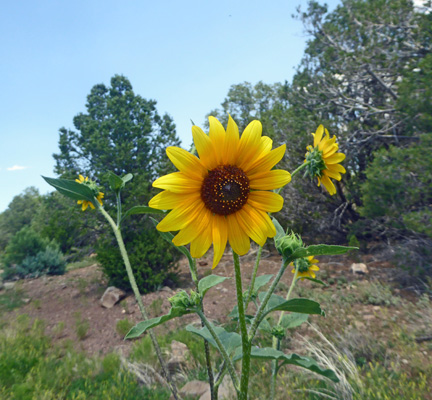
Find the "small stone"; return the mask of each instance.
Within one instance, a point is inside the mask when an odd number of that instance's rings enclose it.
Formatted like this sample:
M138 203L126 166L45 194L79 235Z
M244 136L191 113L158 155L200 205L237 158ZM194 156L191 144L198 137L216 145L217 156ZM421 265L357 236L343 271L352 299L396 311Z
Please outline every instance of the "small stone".
M172 293L173 291L170 287L166 286L162 287L163 288L159 290L162 292Z
M4 282L3 285L4 285L4 289L6 290L10 290L14 288L15 284L15 282Z
M198 264L200 266L207 266L208 264L208 262L206 261L199 261Z
M231 381L229 377L225 376L219 388L218 394L218 398L221 400L228 400L236 398L235 391ZM209 386L206 391L199 399L200 400L211 400L211 394Z
M221 289L222 293L228 293L228 289L227 288L223 288Z
M369 273L367 266L363 263L353 263L350 268L350 271L354 274L358 274L363 275Z
M402 363L406 365L409 364L409 361L405 359L400 360L402 361Z
M107 288L100 301L101 306L105 307L106 308L111 308L126 296L125 292L115 287L112 286Z
M31 299L29 298L23 298L22 301L24 304L27 304L31 302Z
M363 319L366 321L371 321L369 320L375 319L375 316L370 314L365 314L367 315L363 315Z

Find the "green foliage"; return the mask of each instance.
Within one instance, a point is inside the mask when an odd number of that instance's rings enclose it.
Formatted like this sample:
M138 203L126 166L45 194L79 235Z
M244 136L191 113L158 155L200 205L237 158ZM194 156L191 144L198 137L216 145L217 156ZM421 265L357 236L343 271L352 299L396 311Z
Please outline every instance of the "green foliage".
M122 337L126 336L126 335L134 325L128 318L124 318L126 319L119 320L116 324L116 330L118 334Z
M104 204L108 210L113 204L114 196L109 196L111 185L116 192L124 184L119 181L122 176L127 177L126 182L133 174L133 181L122 189L122 209L127 210L133 207L145 205L155 193L151 186L151 182L160 175L172 171L172 166L165 154L165 147L180 144L173 121L168 115L161 116L157 113L155 101L146 99L134 93L131 83L123 76L115 75L111 80L111 87L100 84L94 86L87 98L86 113L80 113L73 119L75 130L60 129L59 153L54 155L56 162L55 170L65 178L74 179L80 174L97 180L105 188L100 190L105 193ZM122 233L126 248L135 250L130 252L131 262L138 285L143 293L153 289L169 277L169 271L179 256L169 249L169 244L157 237L147 222L147 216L131 213L131 217L127 218L122 225ZM100 239L97 244L98 260L111 283L119 287L129 288L128 278L119 252L113 244L113 239L110 230L97 232Z
M141 231L134 232L129 231L127 237L126 246L136 281L141 293L145 293L151 291L164 284L171 275L167 272L173 270L175 262L178 258L177 253L171 246L161 239L157 231L152 227L146 229L144 224ZM123 289L130 289L130 284L128 279L120 252L115 244L113 238L109 237L99 240L96 250L98 263L99 261L102 269L109 279L110 284Z
M6 399L32 400L37 399L55 400L60 398L73 400L102 399L112 400L116 399L133 400L139 398L145 398L151 400L166 400L170 397L168 391L161 389L141 387L133 375L120 368L120 361L118 356L114 354L109 354L102 359L96 358L88 358L82 353L78 353L69 349L53 346L50 339L44 333L44 326L38 319L31 325L28 316L19 316L17 321L0 331L0 397Z
M83 319L80 312L76 312L74 315L75 321L75 330L77 337L80 341L85 339L87 335L88 331L90 327L89 321L85 319Z
M66 262L61 252L57 246L51 244L46 247L45 250L41 251L34 256L27 256L16 269L16 275L22 278L27 277L37 277L43 274L54 275L61 275L65 273L66 269Z
M0 252L4 250L11 238L24 227L30 225L35 214L40 206L40 196L38 190L33 187L26 188L22 194L15 196L4 212L0 214Z
M14 287L13 290L4 291L0 292L0 314L7 311L11 311L16 308L18 308L24 304L23 299L23 294L21 288Z

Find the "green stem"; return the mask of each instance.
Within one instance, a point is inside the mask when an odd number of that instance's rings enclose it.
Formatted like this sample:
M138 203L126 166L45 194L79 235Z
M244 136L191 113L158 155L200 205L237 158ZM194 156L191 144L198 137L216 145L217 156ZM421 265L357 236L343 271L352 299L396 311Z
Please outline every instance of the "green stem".
M115 223L111 217L102 206L98 205L98 209L106 219L112 228L118 244L126 269L130 283L143 318L147 321L148 316L143 303L141 295L137 286L136 282L125 246L122 237L120 229ZM162 352L152 329L148 330L153 345L166 379L169 385L173 395L176 400L180 399L175 385L172 380L167 366L162 356Z
M250 369L250 364L251 342L249 341L246 323L242 284L239 256L233 250L233 255L235 274L238 309L240 329L242 344L242 367L239 400L247 400Z
M254 268L250 284L250 288L245 302L245 308L247 311L247 308L252 296L255 282L258 268L260 261L262 253L263 248L264 247L260 246L259 247L257 254Z
M270 395L270 400L273 400L275 395L275 391L277 375L278 369L277 360L274 360L272 364L272 375ZM298 265L297 263L295 270L294 276L291 283L289 290L287 294L286 299L288 301L290 297L292 291L294 287L297 280L298 270ZM273 337L273 340L272 347L278 350L280 349L280 345L281 341L275 337ZM280 325L282 321L284 313L284 311L282 311L279 318L278 325Z
M291 178L292 178L300 171L308 165L310 164L310 161L306 162L305 162L295 169L291 174ZM278 194L280 193L283 188L282 186L281 188L277 189L276 192Z
M217 389L215 391L213 370L211 365L211 361L209 344L207 340L203 339L204 343L205 356L206 360L206 365L210 388L211 400L217 400ZM199 285L197 269L196 264L196 260L194 257L192 263L190 264L190 268L191 276L196 288L197 293L199 293ZM202 313L205 313L202 300L200 305ZM205 322L201 321L202 327L204 327L204 323Z
M262 302L258 310L257 311L255 316L249 329L249 339L251 342L255 335L263 314L266 306L269 300L281 278L289 262L289 261L283 263L277 275L273 281Z
M196 309L196 312L199 316L207 329L212 336L216 343L222 356L227 367L228 371L230 375L237 393L239 393L239 383L236 371L232 362L225 348L214 330L212 326L206 317L200 309Z

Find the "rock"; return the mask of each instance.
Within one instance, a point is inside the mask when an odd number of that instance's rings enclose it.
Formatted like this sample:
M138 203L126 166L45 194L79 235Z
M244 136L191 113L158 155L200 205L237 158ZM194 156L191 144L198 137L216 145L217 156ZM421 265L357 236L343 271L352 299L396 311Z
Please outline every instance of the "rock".
M166 286L163 287L159 290L162 292L173 293L173 291L170 287Z
M112 286L107 288L100 301L101 306L105 307L106 308L111 308L126 296L125 292L115 287Z
M31 302L31 298L23 298L22 300L24 304L27 304Z
M221 400L226 400L235 399L236 397L235 390L232 384L230 377L226 375L223 380L220 386L219 385L218 395L218 399ZM211 400L211 396L210 389L207 384L207 389L205 393L198 399L200 400Z
M201 266L207 266L208 264L208 262L206 261L198 261L198 265Z
M192 381L186 383L179 391L180 395L185 397L188 396L195 397L203 395L208 389L208 383L203 381L196 380L192 380Z
M5 290L10 290L14 288L15 284L15 282L4 282L3 285Z
M175 373L183 370L186 364L187 359L189 350L185 344L174 340L171 343L171 358L167 361L168 368L171 374L175 374Z
M350 271L354 274L358 274L363 275L369 273L366 264L362 263L353 263L350 268Z

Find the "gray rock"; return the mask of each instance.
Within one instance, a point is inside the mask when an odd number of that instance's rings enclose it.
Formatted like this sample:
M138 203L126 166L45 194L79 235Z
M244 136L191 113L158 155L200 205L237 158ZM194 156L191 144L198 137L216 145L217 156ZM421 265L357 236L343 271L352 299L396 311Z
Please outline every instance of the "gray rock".
M171 343L171 358L168 360L167 365L170 373L174 374L178 372L183 370L186 365L187 358L189 354L189 351L186 345L183 343L173 340Z
M369 273L367 266L363 263L353 263L350 268L350 271L354 274L358 274L363 275Z
M207 382L205 382L197 380L192 380L194 381L187 382L179 391L181 396L188 396L195 397L203 395L207 390L209 386Z
M126 296L125 292L115 287L112 286L107 288L100 301L100 303L103 307L107 308L111 308Z
M223 380L220 386L219 385L218 395L218 399L221 400L227 400L234 399L236 398L236 394L230 378L227 374ZM211 396L210 389L207 384L207 389L205 393L198 399L200 400L211 400Z
M15 284L15 282L4 282L3 285L5 290L10 290L14 288Z

